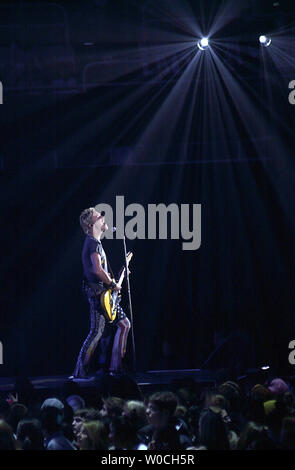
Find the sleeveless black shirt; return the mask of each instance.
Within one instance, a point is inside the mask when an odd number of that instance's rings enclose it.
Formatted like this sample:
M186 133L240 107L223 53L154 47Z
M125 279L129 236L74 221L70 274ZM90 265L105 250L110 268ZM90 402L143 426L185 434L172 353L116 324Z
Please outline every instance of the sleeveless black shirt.
M101 261L103 269L110 275L108 269L108 265L106 255L102 245L101 241L94 238L94 237L87 235L84 242L82 253L82 261L85 279L90 283L95 283L99 289L104 290L104 285L101 279L97 275L94 271L91 259L91 255L96 252L101 256Z

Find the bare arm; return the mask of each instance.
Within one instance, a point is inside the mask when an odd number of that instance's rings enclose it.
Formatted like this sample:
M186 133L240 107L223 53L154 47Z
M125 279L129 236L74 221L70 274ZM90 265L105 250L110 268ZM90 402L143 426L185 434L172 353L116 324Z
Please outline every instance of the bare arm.
M101 281L107 285L111 284L112 280L112 279L108 274L103 268L101 262L101 256L97 253L96 252L91 255L91 258L93 269L95 273L101 280ZM113 290L120 290L120 288L116 288Z

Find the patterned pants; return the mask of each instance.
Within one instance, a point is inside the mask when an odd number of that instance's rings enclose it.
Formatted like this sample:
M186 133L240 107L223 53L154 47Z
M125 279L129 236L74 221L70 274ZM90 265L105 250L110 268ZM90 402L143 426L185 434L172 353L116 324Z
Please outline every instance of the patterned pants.
M87 374L87 367L91 358L104 331L106 321L101 309L99 301L95 296L88 292L88 299L90 306L90 319L91 325L89 333L83 344L79 354L76 366L74 372L74 377L84 378ZM120 371L122 366L122 360L126 351L127 339L130 328L130 323L124 312L119 305L117 308L117 315L115 321L111 324L117 327L113 344L111 360L109 369L112 371Z
M130 322L126 315L119 305L117 308L117 315L116 319L113 323L117 328L113 344L111 360L110 365L110 371L120 371L122 366L122 360L126 352L127 339L130 328Z

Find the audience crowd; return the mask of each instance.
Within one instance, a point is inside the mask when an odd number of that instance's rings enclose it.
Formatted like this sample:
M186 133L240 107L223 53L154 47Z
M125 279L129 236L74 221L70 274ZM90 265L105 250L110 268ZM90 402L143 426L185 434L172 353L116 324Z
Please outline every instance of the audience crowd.
M139 388L137 397L132 393L126 399L126 388L118 386L118 390L124 390L124 396L118 392L115 396L105 390L102 395L100 387L89 398L86 387L73 383L66 383L62 391L48 398L42 397L27 379L20 380L16 383L14 392L0 400L0 450L163 450L167 451L196 450L295 450L295 401L292 386L280 378L274 378L270 382L253 384L246 390L240 383L233 381L226 381L213 388L205 387L197 393L193 381L179 388L173 386L166 390L155 391L145 396Z

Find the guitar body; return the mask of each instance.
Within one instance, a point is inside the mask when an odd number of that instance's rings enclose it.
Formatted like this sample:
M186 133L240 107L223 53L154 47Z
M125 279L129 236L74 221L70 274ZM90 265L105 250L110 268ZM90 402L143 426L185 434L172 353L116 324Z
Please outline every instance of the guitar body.
M112 289L105 290L107 291L102 292L100 297L101 305L103 309L105 316L106 320L111 323L116 319L117 313L117 306L119 305L120 301L120 296L116 293L113 292Z

